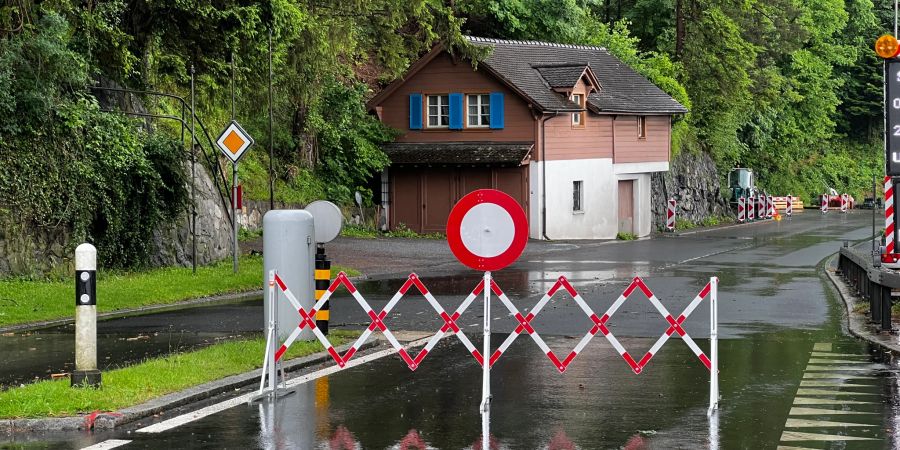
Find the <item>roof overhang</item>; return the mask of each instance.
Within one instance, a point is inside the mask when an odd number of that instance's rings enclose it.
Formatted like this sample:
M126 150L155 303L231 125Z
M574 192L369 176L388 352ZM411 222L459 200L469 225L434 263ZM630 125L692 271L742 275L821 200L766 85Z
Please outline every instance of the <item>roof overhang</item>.
M497 165L517 167L528 164L534 146L534 142L452 142L446 143L437 142L433 143L390 143L382 145L382 149L394 165Z

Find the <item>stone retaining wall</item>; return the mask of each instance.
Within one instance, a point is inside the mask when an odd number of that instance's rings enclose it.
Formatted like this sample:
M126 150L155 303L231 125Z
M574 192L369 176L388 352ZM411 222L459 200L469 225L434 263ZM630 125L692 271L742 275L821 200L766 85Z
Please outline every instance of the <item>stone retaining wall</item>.
M697 223L711 216L720 216L733 215L721 190L718 172L715 163L707 153L682 153L672 159L669 172L654 173L651 178L651 191L653 222L653 229L658 230L664 229L666 218L666 200L675 195L680 197L677 204L676 216Z

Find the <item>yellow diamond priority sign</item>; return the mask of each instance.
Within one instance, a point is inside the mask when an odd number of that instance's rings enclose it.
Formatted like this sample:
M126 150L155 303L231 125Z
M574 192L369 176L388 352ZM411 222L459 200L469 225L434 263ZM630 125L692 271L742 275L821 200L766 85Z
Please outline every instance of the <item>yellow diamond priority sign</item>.
M245 151L249 149L254 143L252 137L242 128L238 122L233 120L226 127L220 135L216 143L222 152L226 156L234 162L236 162L241 158Z

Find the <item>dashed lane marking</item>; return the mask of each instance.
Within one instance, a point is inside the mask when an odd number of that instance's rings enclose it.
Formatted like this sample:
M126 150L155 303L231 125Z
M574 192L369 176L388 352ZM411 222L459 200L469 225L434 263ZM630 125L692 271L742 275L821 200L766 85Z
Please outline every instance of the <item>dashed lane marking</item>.
M110 449L122 446L132 442L131 440L110 439L87 447L82 448L81 450L103 450Z
M869 367L836 366L808 365L805 370L809 372L822 372L841 371L864 372L870 372L876 369Z
M790 431L784 431L781 437L781 442L812 441L867 441L878 440L874 438L843 435L822 434Z
M803 377L805 379L874 379L877 377L866 375L853 374L839 373L805 373Z
M831 359L810 359L807 364L852 364L869 365L873 364L869 361L863 360L853 360Z
M849 358L851 357L856 358L867 359L868 357L856 354L837 353L827 352L817 352L815 351L811 353L811 357L840 357Z
M813 347L813 351L818 351L831 352L833 347L831 343L815 343Z
M795 397L793 405L842 405L859 404L857 405L866 404L875 404L875 402L855 401L854 400L840 399L814 398L812 397Z

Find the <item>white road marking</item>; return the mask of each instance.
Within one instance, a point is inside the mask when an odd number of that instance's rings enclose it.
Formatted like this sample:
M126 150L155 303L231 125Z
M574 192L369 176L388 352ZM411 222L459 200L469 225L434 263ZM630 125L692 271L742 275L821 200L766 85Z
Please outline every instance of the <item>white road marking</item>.
M781 441L785 442L808 441L864 441L877 440L873 438L839 435L811 433L788 431L784 431L781 437Z
M868 359L868 357L856 354L835 353L827 352L821 352L813 351L811 354L812 357L852 357L864 359Z
M809 365L805 370L809 372L817 372L840 371L853 371L858 372L862 371L866 372L876 370L870 367L861 367L839 366L825 366Z
M805 373L803 377L805 379L875 379L875 377L873 376L854 374L838 373Z
M103 450L110 449L122 446L132 442L131 440L110 439L90 446L82 448L81 450Z
M529 260L528 263L564 264L624 264L647 265L652 264L648 261L632 261L600 260L581 260L577 261L563 260Z
M792 407L788 415L819 415L823 416L840 415L877 415L882 414L879 412L865 412L853 411L839 410L816 408L812 408Z
M854 364L869 365L873 364L869 361L863 360L854 360L832 359L819 359L813 358L808 361L808 364Z
M206 417L242 404L247 403L256 392L255 391L222 402L145 427L136 431L142 433L160 433ZM289 380L285 384L288 389L299 385L346 369L364 364L389 355L395 354L398 350L390 348L350 360L342 369L338 366L333 366L323 369ZM415 347L426 344L430 337L408 343L405 348Z
M838 391L819 389L805 389L801 388L797 391L796 395L813 395L836 396L876 396L881 395L877 393L861 392Z
M813 351L818 351L831 352L833 348L833 347L832 343L815 343L813 349Z
M870 388L877 387L872 385L860 384L856 384L836 382L820 381L816 381L802 380L799 387L808 387L831 388L855 387Z
M830 421L814 420L789 418L784 427L793 428L802 428L806 427L811 428L846 427L863 427L876 428L880 425L854 423Z
M793 405L837 405L860 404L875 404L875 402L855 401L854 400L838 399L817 398L811 397L795 397Z

